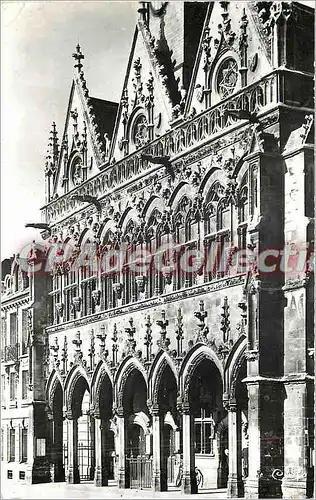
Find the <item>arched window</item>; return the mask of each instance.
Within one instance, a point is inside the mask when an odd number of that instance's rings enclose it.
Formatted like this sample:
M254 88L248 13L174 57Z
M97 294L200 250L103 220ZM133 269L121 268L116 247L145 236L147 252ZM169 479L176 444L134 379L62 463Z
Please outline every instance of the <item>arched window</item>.
M186 286L190 286L190 282L189 275L183 267L183 263L187 260L182 256L188 251L187 245L190 240L190 221L189 214L192 203L190 199L185 195L180 199L175 212L174 220L176 233L176 244L179 245L177 254L178 258L177 267L177 289L180 289Z
M240 192L240 197L239 216L239 222L241 223L246 221L248 217L248 186L244 185Z
M246 248L247 221L249 216L249 198L248 175L248 171L244 176L241 182L240 187L239 195L238 212L238 226L237 230L238 236L238 245L241 250Z
M131 219L127 224L122 239L125 244L127 244L127 256L126 261L123 267L123 282L124 292L123 299L125 304L135 301L137 297L137 293L135 277L135 272L131 269L133 266L133 255L135 255L136 248L136 244L135 239L137 229L137 225L135 221Z
M148 250L152 256L151 265L148 271L148 293L150 297L160 294L163 288L162 278L161 274L157 268L156 261L159 257L155 257L161 246L161 234L159 230L159 224L161 220L162 216L161 212L159 210L155 209L151 214L148 220L146 230L148 238Z
M215 181L211 187L207 195L205 205L205 235L210 235L216 233L217 229L217 224L216 217L217 207L219 200L223 197L224 193L224 187L219 181Z
M121 290L117 289L116 294L113 288L113 284L116 282L117 276L113 269L115 256L114 258L113 251L117 250L114 240L114 235L113 230L109 229L106 234L102 242L101 265L100 264L101 278L101 309L106 310L111 309L115 304L117 298L117 294L120 295L120 291Z

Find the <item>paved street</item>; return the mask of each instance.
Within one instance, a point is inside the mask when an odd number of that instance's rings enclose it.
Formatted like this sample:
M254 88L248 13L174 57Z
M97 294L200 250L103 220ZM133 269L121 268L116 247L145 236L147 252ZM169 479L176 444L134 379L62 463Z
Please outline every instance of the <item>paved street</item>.
M1 489L1 498L4 499L62 499L71 498L76 499L87 498L112 498L172 498L174 499L183 498L179 489L174 488L170 491L161 493L154 493L150 490L138 490L134 489L120 490L113 484L108 487L96 488L93 483L85 483L74 485L67 485L64 483L54 483L30 485L25 485L17 484L11 481L6 480L2 480ZM190 499L202 498L221 499L226 499L226 490L202 490L199 494L190 496Z

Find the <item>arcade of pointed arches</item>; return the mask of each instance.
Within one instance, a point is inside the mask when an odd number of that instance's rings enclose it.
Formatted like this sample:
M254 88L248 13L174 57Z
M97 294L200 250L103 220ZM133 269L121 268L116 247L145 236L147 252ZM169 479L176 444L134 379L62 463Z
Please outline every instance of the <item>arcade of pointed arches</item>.
M97 486L106 486L110 480L115 480L120 487L131 488L153 488L163 492L182 481L182 491L194 493L197 487L191 477L191 484L186 484L185 473L190 477L190 470L196 467L205 472L204 488L225 488L229 480L230 466L234 466L234 461L229 456L229 424L227 416L230 408L225 399L229 394L240 415L238 421L240 426L235 461L240 463L237 469L242 471L242 479L247 478L247 391L242 381L246 376L246 362L244 356L247 341L243 336L233 348L224 368L213 350L204 344L196 344L187 354L179 368L167 351L160 351L147 371L134 356L127 356L119 366L114 377L105 362L100 361L91 377L81 365L73 366L64 381L56 370L51 373L47 386L47 397L50 416L50 455L52 480L76 483L86 480L94 480ZM190 423L188 429L185 418L189 413ZM182 469L189 462L189 472ZM184 439L188 431L190 440Z

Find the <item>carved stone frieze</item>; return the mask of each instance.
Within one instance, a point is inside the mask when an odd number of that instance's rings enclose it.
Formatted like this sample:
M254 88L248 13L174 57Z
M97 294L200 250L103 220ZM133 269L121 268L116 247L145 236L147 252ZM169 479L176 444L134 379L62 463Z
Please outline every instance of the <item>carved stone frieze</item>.
M145 299L136 303L128 304L105 312L93 314L77 320L66 322L62 324L48 327L47 330L50 333L61 331L74 327L78 327L97 322L122 315L145 309L149 309L157 306L163 303L171 303L201 295L210 293L227 288L235 286L242 286L245 282L245 275L239 275L204 284L190 289L181 290L162 295L158 297Z

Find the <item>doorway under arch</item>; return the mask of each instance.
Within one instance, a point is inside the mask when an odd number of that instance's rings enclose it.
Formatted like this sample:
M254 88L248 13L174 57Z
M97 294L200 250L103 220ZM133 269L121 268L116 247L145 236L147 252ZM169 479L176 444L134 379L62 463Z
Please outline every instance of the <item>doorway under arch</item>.
M90 412L90 390L87 382L84 376L79 376L72 391L71 410L71 419L67 421L67 429L64 435L64 448L66 452L66 460L68 464L67 478L67 482L72 483L79 483L85 481L90 481L94 479L95 463L94 423L94 419Z
M160 437L160 491L167 491L169 487L174 485L176 480L176 474L175 472L177 459L179 460L180 437L179 428L180 422L178 421L177 400L177 384L175 376L168 363L166 365L161 376L158 392L157 400L159 411L160 424L159 427L161 436Z
M228 476L228 463L226 455L221 453L227 435L217 433L220 426L227 414L222 404L223 388L222 377L215 363L204 355L201 360L194 367L189 380L188 398L189 408L189 414L184 415L183 425L184 429L183 435L191 437L188 442L183 441L183 454L184 470L182 482L182 491L194 493L199 489L214 489L226 487Z
M125 435L125 484L127 488L131 488L142 489L151 487L152 465L152 460L150 457L150 451L149 422L147 402L147 386L143 376L139 370L136 368L131 371L126 381L123 393L123 404Z

